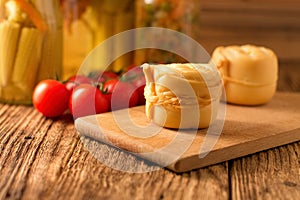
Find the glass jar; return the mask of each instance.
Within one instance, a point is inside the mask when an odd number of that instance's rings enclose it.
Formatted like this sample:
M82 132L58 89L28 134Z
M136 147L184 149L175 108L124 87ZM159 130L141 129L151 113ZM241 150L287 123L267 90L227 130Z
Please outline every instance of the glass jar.
M32 104L32 94L35 86L39 81L50 78L61 77L62 71L62 17L58 0L29 0L0 0L0 77L0 101L5 103L18 104Z
M200 24L200 0L136 0L136 27L159 27L166 28L177 31L181 32L191 37L197 41L199 36ZM146 62L155 63L169 63L184 62L185 60L178 55L166 51L155 49L145 49L143 50L137 50L134 59L136 64L141 64ZM176 44L176 40L168 41L168 43L162 38L160 39L158 34L156 40L158 43L163 42L169 47L172 48L181 48Z
M64 68L64 77L67 78L77 73L79 68L91 50L99 44L110 37L121 32L134 28L134 1L130 0L61 0L61 4L64 12L64 60L63 64ZM118 53L118 43L117 41L113 47L104 52L97 52L96 60L94 61L88 60L91 62L88 70L90 71L102 69L107 67L102 64L104 60ZM133 63L133 55L129 53L116 60L109 68L114 71L118 71Z

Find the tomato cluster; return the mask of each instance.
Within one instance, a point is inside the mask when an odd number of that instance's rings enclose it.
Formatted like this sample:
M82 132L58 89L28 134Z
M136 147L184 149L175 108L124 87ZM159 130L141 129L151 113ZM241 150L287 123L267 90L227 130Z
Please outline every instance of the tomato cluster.
M33 94L33 106L46 117L56 117L62 115L68 110L71 112L74 118L95 114L98 114L111 111L145 104L144 92L145 82L145 78L141 68L139 67L130 67L121 74L114 73L110 71L96 72L91 73L87 76L81 75L75 75L71 77L66 81L62 82L55 80L42 80L36 87Z

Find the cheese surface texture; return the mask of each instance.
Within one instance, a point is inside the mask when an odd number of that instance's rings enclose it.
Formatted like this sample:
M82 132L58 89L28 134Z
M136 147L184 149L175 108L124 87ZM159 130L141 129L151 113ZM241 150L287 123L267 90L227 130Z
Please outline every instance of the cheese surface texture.
M278 61L277 57L273 51L267 48L251 45L245 45L241 46L237 46L217 47L213 52L211 61L215 64L222 74L223 81L226 94L226 102L243 105L257 105L266 103L271 100L276 91L278 75Z
M171 128L206 128L215 120L221 93L221 78L217 69L207 64L190 64L176 64L154 65L145 64L142 66L146 79L146 85L144 93L146 100L146 116L155 123L161 126Z

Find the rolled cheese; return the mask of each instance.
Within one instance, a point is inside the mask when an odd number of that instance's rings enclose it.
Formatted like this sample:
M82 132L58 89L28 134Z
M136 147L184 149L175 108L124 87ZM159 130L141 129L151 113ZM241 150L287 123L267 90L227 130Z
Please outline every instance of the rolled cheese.
M253 45L245 45L241 46L237 46L217 47L213 52L211 61L217 66L222 74L224 86L226 93L226 102L243 105L257 105L266 103L271 100L276 91L278 75L278 62L277 57L273 51L267 48Z
M145 96L146 100L146 114L148 118L158 125L169 128L207 128L216 118L220 98L222 82L219 71L210 65L200 64L177 64L155 65L144 64L142 67L146 78Z

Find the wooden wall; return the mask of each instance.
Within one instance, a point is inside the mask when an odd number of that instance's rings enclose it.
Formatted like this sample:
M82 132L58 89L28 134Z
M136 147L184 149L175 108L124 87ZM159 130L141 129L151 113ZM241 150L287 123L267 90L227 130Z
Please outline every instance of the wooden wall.
M245 44L249 43L253 44L266 46L274 50L278 56L280 61L285 63L289 62L300 63L300 0L199 0L202 1L201 10L201 29L200 40L202 45L211 53L216 46L224 45L239 44Z

